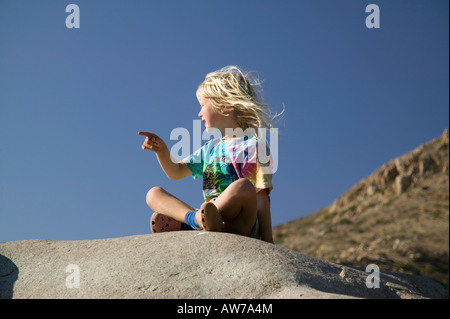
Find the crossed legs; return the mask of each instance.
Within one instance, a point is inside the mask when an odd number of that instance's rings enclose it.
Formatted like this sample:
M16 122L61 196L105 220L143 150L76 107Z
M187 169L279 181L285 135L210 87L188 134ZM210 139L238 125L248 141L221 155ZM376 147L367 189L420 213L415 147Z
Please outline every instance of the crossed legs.
M235 181L226 188L224 192L208 205L214 204L223 221L222 228L217 230L247 236L249 236L255 223L257 214L256 191L252 183L247 179L240 179ZM185 203L160 187L153 187L147 194L147 203L150 208L157 213L165 215L181 223L184 223L186 213L195 209ZM203 228L202 213L200 208L195 215L195 219L198 225Z

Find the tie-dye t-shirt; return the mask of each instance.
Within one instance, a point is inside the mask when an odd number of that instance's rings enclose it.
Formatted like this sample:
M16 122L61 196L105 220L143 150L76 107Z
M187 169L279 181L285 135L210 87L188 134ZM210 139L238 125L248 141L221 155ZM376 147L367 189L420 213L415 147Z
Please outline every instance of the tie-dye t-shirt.
M250 180L255 187L257 192L261 190L266 189L268 193L273 189L272 184L272 180L270 154L270 149L266 143L252 136L245 136L228 140L218 139L214 139L206 143L199 149L191 155L182 160L188 167L191 171L194 179L203 177L203 191L204 199L208 201L219 196L232 182L240 178L246 178ZM258 151L258 145L262 148Z

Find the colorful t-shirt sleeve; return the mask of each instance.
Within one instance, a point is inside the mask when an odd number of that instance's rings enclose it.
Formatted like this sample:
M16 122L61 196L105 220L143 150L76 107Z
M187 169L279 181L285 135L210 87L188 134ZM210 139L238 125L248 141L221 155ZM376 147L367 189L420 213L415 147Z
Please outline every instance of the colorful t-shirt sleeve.
M243 164L241 169L242 177L249 179L255 187L257 192L266 189L268 193L273 189L272 182L272 171L270 151L266 143L264 149L258 151L258 143L253 144L248 146L247 150L246 159Z
M206 149L208 144L205 144L200 148L192 154L182 160L188 167L191 170L193 178L196 179L202 177L203 175L204 162Z

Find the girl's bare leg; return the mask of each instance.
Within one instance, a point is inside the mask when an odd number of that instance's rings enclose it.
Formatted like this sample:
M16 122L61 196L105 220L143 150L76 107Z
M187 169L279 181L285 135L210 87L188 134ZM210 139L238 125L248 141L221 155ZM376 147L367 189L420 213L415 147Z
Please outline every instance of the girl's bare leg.
M185 222L185 216L187 212L195 209L174 196L169 193L160 187L152 187L148 192L146 197L147 205L154 211L163 214L183 223Z
M222 231L247 236L249 236L256 220L257 214L257 204L256 191L252 183L247 179L243 178L235 181L226 188L225 191L212 202L217 208L223 219L223 227ZM201 217L201 210L196 212L196 220L198 225L202 226Z

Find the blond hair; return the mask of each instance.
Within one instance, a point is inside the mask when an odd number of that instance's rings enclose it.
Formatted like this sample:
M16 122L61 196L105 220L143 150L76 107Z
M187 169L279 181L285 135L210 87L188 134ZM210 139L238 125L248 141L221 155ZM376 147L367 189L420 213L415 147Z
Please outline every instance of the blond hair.
M236 115L239 127L243 130L251 128L256 131L260 127L264 127L270 129L273 127L273 121L277 114L272 113L271 108L267 105L261 102L258 97L257 92L261 95L262 91L260 81L249 72L245 73L237 66L227 66L219 70L207 74L204 81L200 84L196 92L197 97L201 96L209 99L213 107L216 111L222 113L223 109L231 108Z

